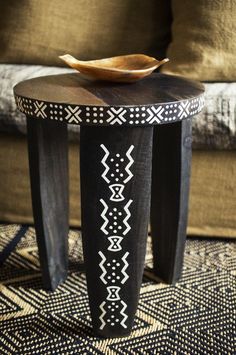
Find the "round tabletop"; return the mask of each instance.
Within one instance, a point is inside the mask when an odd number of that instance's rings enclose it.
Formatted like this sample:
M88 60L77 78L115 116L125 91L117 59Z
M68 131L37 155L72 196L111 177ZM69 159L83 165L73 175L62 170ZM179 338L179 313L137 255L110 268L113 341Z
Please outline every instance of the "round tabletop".
M152 125L168 123L179 121L193 116L200 112L204 105L204 87L201 83L187 79L181 77L155 73L146 78L131 84L105 82L87 80L77 73L39 77L21 82L14 87L14 93L18 109L29 117L48 119L65 122L70 124L95 125L124 125L129 126Z

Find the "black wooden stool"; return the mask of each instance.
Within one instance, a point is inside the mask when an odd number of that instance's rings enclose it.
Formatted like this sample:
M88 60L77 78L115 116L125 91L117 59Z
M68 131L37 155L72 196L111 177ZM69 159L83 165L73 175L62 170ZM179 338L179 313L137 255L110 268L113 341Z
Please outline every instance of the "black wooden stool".
M77 73L36 78L19 83L14 89L17 106L27 116L29 156L32 198L35 225L44 284L46 288L53 289L66 278L67 272L68 200L68 157L67 124L81 124L80 142L81 162L82 235L88 290L93 326L97 334L109 337L128 335L131 331L138 301L144 265L147 231L151 207L151 227L153 244L154 270L157 276L169 283L173 283L180 277L182 265L186 233L191 155L191 117L200 112L204 104L203 94L204 89L201 84L183 78L159 74L154 74L136 83L130 84L117 84L85 80Z

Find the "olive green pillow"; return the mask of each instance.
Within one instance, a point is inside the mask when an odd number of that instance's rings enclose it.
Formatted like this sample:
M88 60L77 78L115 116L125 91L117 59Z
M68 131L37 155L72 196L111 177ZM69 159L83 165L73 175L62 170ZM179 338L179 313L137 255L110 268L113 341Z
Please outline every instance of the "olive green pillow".
M162 71L168 73L182 75L195 79L209 81L236 81L236 0L172 0L173 23L172 26L172 41L169 47L167 54L170 59L169 63L162 67Z
M9 0L0 2L0 63L21 63L55 65L64 65L56 56L67 53L67 52L81 59L93 59L131 53L146 53L162 59L170 38L171 9L169 0L121 0L117 1L105 0L72 0L68 1L62 0Z

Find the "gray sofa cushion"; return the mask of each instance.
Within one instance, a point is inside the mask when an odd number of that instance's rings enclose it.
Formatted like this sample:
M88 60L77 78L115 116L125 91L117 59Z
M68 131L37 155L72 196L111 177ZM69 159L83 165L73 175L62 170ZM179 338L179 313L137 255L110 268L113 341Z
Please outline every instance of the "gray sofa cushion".
M193 121L193 147L196 149L236 149L236 83L205 83L206 91L205 97L206 101L206 105L203 111ZM26 124L24 115L17 110L14 100L12 88L17 82L33 77L61 73L71 72L71 69L30 65L16 65L0 64L0 131L15 132L26 134ZM79 127L75 125L69 125L70 138L75 140L78 135Z
M12 89L14 85L23 80L39 76L43 76L56 74L69 73L74 71L73 69L65 68L34 65L20 65L0 64L0 131L12 133L17 133L26 134L26 119L24 114L17 110L14 98ZM76 139L78 136L79 126L75 125L70 125L69 129L70 139Z
M228 150L236 149L236 82L229 83L204 83L206 89L205 98L206 101L204 110L193 120L193 147L197 149L203 149L207 148L212 149L230 149Z

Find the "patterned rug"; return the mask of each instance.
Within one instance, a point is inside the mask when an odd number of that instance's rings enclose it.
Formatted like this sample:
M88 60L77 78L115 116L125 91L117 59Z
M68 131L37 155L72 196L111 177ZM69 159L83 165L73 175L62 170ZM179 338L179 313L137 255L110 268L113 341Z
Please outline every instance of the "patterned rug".
M23 235L15 250L10 255L1 267L0 278L0 354L146 354L236 354L236 245L234 241L197 239L187 239L183 275L181 279L174 287L155 281L151 269L151 244L149 239L145 270L138 309L132 334L127 338L105 339L94 336L91 326L85 276L83 269L83 261L80 231L71 230L69 237L69 275L67 281L54 292L47 292L42 289L34 228L16 225L0 225L0 257L2 251L14 237L19 239L19 234Z

